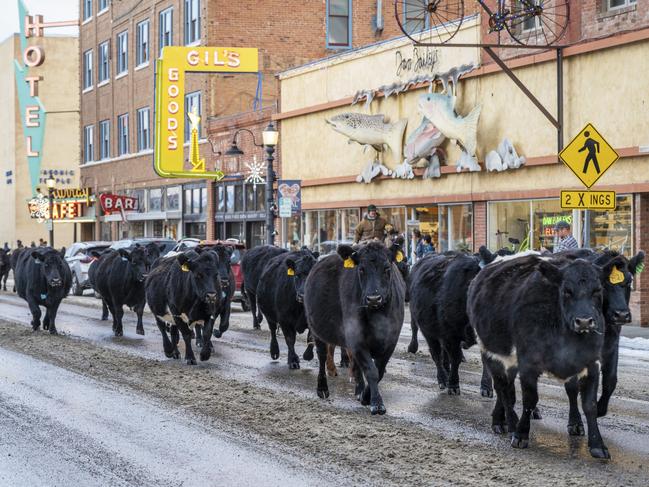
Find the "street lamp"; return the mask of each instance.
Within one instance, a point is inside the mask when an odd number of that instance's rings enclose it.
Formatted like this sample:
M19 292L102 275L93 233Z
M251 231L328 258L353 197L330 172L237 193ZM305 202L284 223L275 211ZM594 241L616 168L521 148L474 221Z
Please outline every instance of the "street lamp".
M274 245L275 228L274 221L276 209L274 201L273 186L275 178L273 167L275 148L278 142L279 137L279 133L271 121L268 126L262 132L262 138L263 144L258 144L255 139L253 132L245 128L238 129L234 134L229 148L221 155L230 156L240 156L245 153L237 146L237 137L240 132L247 132L253 137L253 145L256 147L264 147L266 152L267 169L266 174L266 194L267 198L266 213L266 222L267 244ZM218 152L219 156L222 153Z
M52 171L50 171L46 183L48 189L49 205L49 222L50 226L49 231L49 243L50 247L54 248L54 238L53 215L53 194L56 182L52 174Z

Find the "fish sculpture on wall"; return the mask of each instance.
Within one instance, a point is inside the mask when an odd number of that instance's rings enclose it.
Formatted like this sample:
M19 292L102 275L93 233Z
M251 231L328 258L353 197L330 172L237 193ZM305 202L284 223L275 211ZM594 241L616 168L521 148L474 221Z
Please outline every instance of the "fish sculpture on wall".
M430 92L419 97L418 104L418 108L425 118L433 124L446 138L457 141L469 157L474 157L476 152L477 144L477 128L481 110L481 106L477 106L465 117L459 116L455 111L456 96L451 92L448 94Z
M433 178L440 177L441 173L440 166L440 159L443 158L443 152L439 147L447 138L427 119L424 116L419 126L407 139L404 151L404 162L395 168L392 175L395 178L410 179L415 178L411 168L416 165L424 158L426 170L424 176L426 178Z
M407 119L402 119L392 123L386 122L384 115L369 115L357 113L344 113L325 120L337 132L348 137L349 143L355 142L367 147L372 147L380 155L387 146L395 160L399 161L402 157L402 147L403 137L407 123ZM361 175L364 182L369 182L366 177L373 174L372 178L379 174L390 175L391 171L379 161L377 157L370 162Z

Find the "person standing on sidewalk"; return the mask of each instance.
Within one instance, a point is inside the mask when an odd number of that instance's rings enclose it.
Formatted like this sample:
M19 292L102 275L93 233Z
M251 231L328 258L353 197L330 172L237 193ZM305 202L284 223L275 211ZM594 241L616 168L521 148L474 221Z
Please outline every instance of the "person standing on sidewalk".
M570 224L562 220L555 225L555 229L558 239L557 243L553 249L553 253L556 253L567 250L576 249L578 248L578 244L573 235L572 237Z
M368 211L364 218L356 227L354 242L356 244L373 240L377 240L384 241L386 234L385 229L387 222L384 218L380 216L375 205L370 204L367 209Z

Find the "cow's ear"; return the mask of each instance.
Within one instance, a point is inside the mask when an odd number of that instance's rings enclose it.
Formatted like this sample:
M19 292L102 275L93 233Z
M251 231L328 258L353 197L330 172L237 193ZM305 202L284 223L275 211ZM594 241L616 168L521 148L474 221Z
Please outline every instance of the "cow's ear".
M61 257L64 258L65 256L66 251L66 247L62 247L60 251L59 252Z
M177 260L178 262L181 266L187 263L189 259L188 258L185 254L181 254L177 256Z
M321 254L317 251L313 252L312 253L313 257L317 260L319 259L320 255Z
M543 260L540 260L537 265L536 268L541 274L544 278L552 283L559 284L562 280L562 274L560 269L554 265L550 263Z
M285 259L285 264L287 268L287 275L290 276L294 276L295 274L295 270L296 264L294 260L290 258Z
M397 263L401 263L404 259L405 257L403 251L401 250L401 246L395 243L396 244L391 245L389 249L390 259L392 262Z
M637 255L631 258L629 265L629 271L634 275L641 273L644 269L644 262L645 254L643 251L639 251Z
M344 244L338 246L337 251L338 255L344 260L345 260L355 253L355 250L349 245L344 245Z
M496 256L492 253L491 253L487 247L483 245L479 248L478 253L481 259L484 264L488 264L492 262Z
M119 249L118 252L122 260L129 261L130 259L130 253L125 249Z
M166 244L160 244L157 246L158 248L161 253L164 252L166 246L164 245Z
M621 256L617 256L612 259L599 268L600 269L601 279L603 283L607 281L614 285L624 282L625 278L624 274L621 270L625 270L626 260Z
M31 257L37 262L35 263L39 263L39 264L43 262L42 255L38 252L34 251L31 253Z

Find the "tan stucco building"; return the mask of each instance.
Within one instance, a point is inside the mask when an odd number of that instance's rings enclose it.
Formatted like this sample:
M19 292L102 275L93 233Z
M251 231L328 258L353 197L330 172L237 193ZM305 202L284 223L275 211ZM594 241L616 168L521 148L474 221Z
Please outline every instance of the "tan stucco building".
M415 227L431 235L438 251L465 249L475 251L483 244L494 250L511 245L510 238L537 250L543 247L550 249L556 244L553 228L558 219L571 222L573 234L582 246L616 248L628 255L649 247L649 174L644 169L649 159L649 134L646 110L649 82L645 74L649 68L649 28L605 38L584 40L564 49L564 125L565 145L590 121L621 156L592 189L617 191L617 208L613 211L562 210L559 197L561 190L585 188L557 156L557 130L494 63L487 63L477 48L415 48L404 38L359 49L281 73L281 112L275 117L281 124L282 178L302 180L302 216L283 220L283 244L296 239L323 252L331 249L336 242L353 240L353 230L370 203L374 203L398 230L408 236ZM374 153L332 129L325 121L344 113L374 115L383 114L389 123L407 119L403 145L422 122L417 100L428 92L427 82L409 86L401 93L387 96L378 87L402 83L420 75L438 75L471 62L477 67L463 75L457 86L456 114L466 116L478 105L482 107L477 132L477 157L481 171L456 170L455 165L461 154L459 147L447 140L441 147L447 156L439 178L422 178L423 169L415 168L413 180L380 175L367 184L356 182L364 167L373 159ZM553 114L557 111L556 65L552 51L520 57L510 63L519 78ZM484 158L507 137L526 161L522 167L501 172L487 172ZM641 323L649 323L649 290L642 276L634 294L642 306ZM457 43L480 39L479 19L466 23L456 37ZM400 59L435 59L428 67L399 71ZM374 90L374 101L352 103L355 95L364 90ZM386 168L394 170L400 163L387 150L381 158ZM436 83L435 92L442 92L441 83Z
M0 124L3 128L2 142L0 146L0 207L3 213L3 219L0 228L0 246L7 242L12 249L19 238L26 245L41 238L48 241L48 230L45 224L31 218L28 209L28 202L37 188L47 195L45 180L51 170L56 182L56 189L78 188L79 148L79 136L78 41L76 37L60 36L33 37L27 41L27 46L39 46L45 55L43 63L39 66L29 68L29 77L38 77L37 94L45 113L38 121L42 130L42 145L27 141L24 129L26 115L21 108L16 82L15 60L23 67L23 50L18 33L0 43L0 91L3 109L0 114ZM63 219L54 223L54 244L58 247L71 245L75 236L75 223ZM34 187L28 164L28 152L30 142L41 157L40 170ZM34 103L30 97L28 105Z

